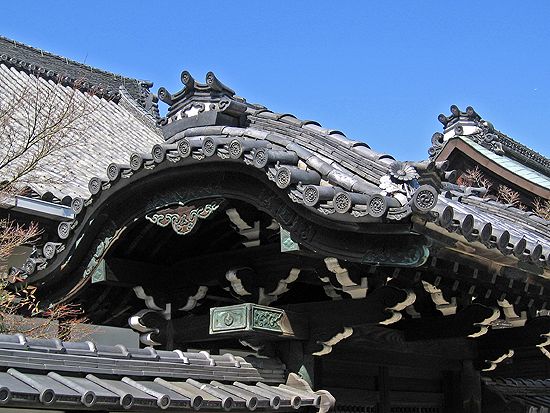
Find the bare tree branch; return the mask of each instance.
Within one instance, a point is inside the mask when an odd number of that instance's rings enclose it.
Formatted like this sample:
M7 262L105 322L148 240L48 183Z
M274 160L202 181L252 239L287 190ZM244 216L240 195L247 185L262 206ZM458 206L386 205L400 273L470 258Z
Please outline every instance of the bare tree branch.
M67 179L68 169L63 169L61 160L66 149L78 144L85 145L85 133L91 125L90 115L100 108L102 101L86 95L75 88L66 87L30 75L25 86L9 85L0 90L0 204L17 194L23 194L34 183L45 184L61 182ZM46 337L54 331L61 338L67 338L73 324L81 324L87 321L80 307L72 304L60 304L44 310L35 295L36 289L30 285L15 292L7 277L8 259L18 247L33 244L43 233L36 223L22 225L8 218L0 219L0 333L22 332L33 337ZM41 320L34 323L29 321L28 317ZM86 335L86 328L79 328L81 333Z

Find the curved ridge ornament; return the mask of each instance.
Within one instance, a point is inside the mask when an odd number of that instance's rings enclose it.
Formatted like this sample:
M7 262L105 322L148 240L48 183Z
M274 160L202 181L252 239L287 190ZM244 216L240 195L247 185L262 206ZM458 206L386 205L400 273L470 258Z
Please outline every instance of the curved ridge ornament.
M166 227L170 225L175 232L180 235L186 235L193 231L199 219L205 219L212 215L220 206L222 202L221 200L217 200L199 207L189 205L179 206L175 208L167 208L145 216L145 218L149 221L161 227Z

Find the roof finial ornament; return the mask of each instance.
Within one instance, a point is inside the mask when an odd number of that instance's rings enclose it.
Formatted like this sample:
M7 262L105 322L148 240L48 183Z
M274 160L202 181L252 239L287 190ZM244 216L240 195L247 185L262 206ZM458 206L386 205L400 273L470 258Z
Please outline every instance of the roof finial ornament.
M538 164L544 167L548 165L549 161L541 155L518 143L495 129L492 123L484 119L470 106L467 107L465 112L460 111L456 105L451 105L451 116L440 114L437 119L443 124L443 133L436 132L432 138L432 145L428 152L431 159L436 159L439 154L448 141L456 137L466 138L501 156L507 156L507 153L513 153L515 158L523 159L528 163L533 163Z
M205 79L206 83L201 83L195 80L195 79L188 71L184 70L181 74L181 81L185 87L178 92L172 94L165 89L167 88L161 87L158 92L159 98L164 102L172 106L193 95L197 95L204 99L208 97L217 98L224 96L234 97L235 91L222 83L215 75L212 71L208 72Z
M441 114L438 117L439 122L442 123L445 129L449 128L455 124L460 121L468 121L477 123L477 122L481 121L480 115L474 110L472 106L467 106L465 113L459 109L457 105L451 105L450 110L452 115L448 116Z
M213 90L218 92L225 93L231 96L235 95L235 92L231 89L219 81L212 71L209 71L206 76L206 84Z
M476 112L472 106L467 106L465 111L461 111L456 104L450 106L451 115L440 114L437 119L443 126L443 133L436 132L432 137L432 145L428 151L430 159L434 159L443 148L448 140L458 136L463 136L475 139L477 135L484 133L490 123L482 120L481 116Z
M192 76L188 71L184 70L181 74L181 80L184 85L185 85L186 91L190 91L194 90L195 86L195 80Z
M165 87L160 87L157 93L160 100L169 105L172 105L173 103L172 96Z
M211 71L206 74L205 83L198 82L189 72L184 70L181 74L181 80L184 86L181 90L175 93L170 93L166 88L161 87L158 92L159 99L170 106L166 117L159 120L159 124L163 126L163 133L167 139L190 126L221 124L232 126L238 125L238 120L248 107L244 99L234 95L235 91L222 83ZM218 117L216 113L224 113ZM197 117L203 119L197 121Z

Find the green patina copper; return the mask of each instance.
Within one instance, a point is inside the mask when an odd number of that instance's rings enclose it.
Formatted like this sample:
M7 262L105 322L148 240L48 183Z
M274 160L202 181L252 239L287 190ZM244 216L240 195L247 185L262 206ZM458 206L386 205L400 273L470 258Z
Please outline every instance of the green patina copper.
M290 233L286 230L281 227L280 230L280 240L281 252L287 252L296 251L300 250L299 244L292 240Z
M284 310L259 305L251 303L223 307L215 307L210 309L210 334L232 333L239 332L265 332L279 334L285 334L285 329L282 322L285 315Z
M383 245L366 250L360 263L372 265L387 265L405 267L418 267L424 264L429 257L430 253L429 248L425 245L410 245Z
M91 278L91 282L94 283L105 281L107 277L106 273L106 269L105 260L101 259L99 263L93 272Z
M199 219L205 219L212 215L220 206L223 201L221 200L216 200L211 203L196 207L193 205L180 205L176 207L163 209L145 217L147 220L159 226L164 227L171 225L174 231L180 235L185 235L190 233L195 227Z

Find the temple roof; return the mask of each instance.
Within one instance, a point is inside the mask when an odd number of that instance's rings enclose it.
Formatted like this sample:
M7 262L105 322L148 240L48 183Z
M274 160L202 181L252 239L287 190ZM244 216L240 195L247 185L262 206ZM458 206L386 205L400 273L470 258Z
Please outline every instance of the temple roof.
M311 215L344 225L361 225L363 232L418 233L439 239L442 233L452 244L468 243L479 254L507 265L517 265L539 276L550 268L550 233L547 221L531 213L481 198L475 189L455 186L456 172L447 170L448 162L399 162L388 155L374 151L365 143L349 139L341 132L324 128L314 121L305 121L288 114L273 113L262 106L248 103L209 73L204 84L197 82L186 71L181 76L185 86L182 91L172 94L161 88L158 97L171 105L166 117L160 121L166 142L149 142L150 152L142 138L135 148L115 148L110 159L104 155L96 165L111 160L109 165L89 181L88 187L92 195L77 199L72 208L79 219L59 224L59 244L53 243L44 246L44 256L39 249L25 270L29 274L47 267L59 252L78 247L76 240L86 235L84 230L95 211L109 205L108 199L119 191L129 191L133 181L146 182L142 177L173 168L210 164L231 166L255 176L262 176L271 182L274 188ZM364 262L380 262L380 255L369 259L363 249L346 247L346 257ZM419 243L413 247L415 257L406 265L422 265L427 257ZM315 245L314 250L334 253L327 240L325 246ZM79 184L93 170L100 170L93 165L77 178ZM302 233L300 242L307 243L308 233ZM399 260L393 255L388 262L399 264ZM375 223L385 226L368 227Z
M97 345L90 341L82 342L65 342L55 339L33 339L18 335L0 335L0 405L10 407L58 408L63 409L74 408L92 410L142 410L146 408L199 410L266 411L279 409L290 410L311 406L319 408L327 399L327 392L313 392L305 382L292 373L286 380L285 366L276 360L238 357L230 354L212 355L205 351L195 352L156 350L152 348L132 349L121 345L113 346Z
M494 171L497 175L504 175L501 171L505 171L523 180L537 188L524 188L530 192L545 199L550 199L550 160L544 156L495 129L491 123L481 118L472 107L468 107L465 112L460 111L457 106L452 105L450 117L442 114L438 118L443 125L443 133L436 132L432 138L432 145L428 152L431 159L438 160L447 159L452 151L456 148L472 158L477 154L481 157L473 162L482 163L486 167ZM521 187L525 187L525 184L517 184Z
M546 175L536 170L532 169L511 157L502 156L491 150L466 137L458 137L455 139L459 139L465 142L475 150L487 158L517 175L526 179L546 189L550 190L550 174Z
M540 266L549 266L548 257L550 250L550 222L541 218L534 213L523 211L510 205L504 204L471 194L462 194L456 191L448 191L439 199L437 210L441 211L436 224L452 231L460 233L468 240L482 243L491 248L495 248L504 255L513 255L524 261L530 262ZM453 214L452 219L448 214Z
M71 251L92 241L81 243L83 238L96 236L89 231L89 223L95 220L97 210L110 216L110 196L135 198L134 181L147 186L145 177L163 173L172 168L179 173L199 165L223 166L257 178L303 212L309 221L323 222L325 229L335 224L360 235L347 247L330 234L320 233L315 235L319 240L308 244L312 231L300 229L295 222L285 223L294 227L292 235L307 247L324 254L342 254L341 258L370 263L418 266L426 262L428 251L420 236L402 243L403 250L412 242L408 261L387 252L382 245L373 253L365 252L366 233L420 235L441 241L441 233L450 246L468 244L480 255L503 264L519 266L535 275L542 275L550 269L550 234L548 222L531 213L484 199L472 188L456 186L456 171L448 171L448 162L435 159L416 162L401 162L387 154L375 151L366 143L348 138L341 131L324 128L315 121L301 120L290 114L279 114L237 96L211 72L207 74L205 83L198 82L187 72L182 73L183 89L173 94L161 87L158 97L170 106L166 116L158 121L142 109L122 86L119 98L97 96L92 89L84 91L51 78L49 72L36 74L27 66L5 59L0 65L0 78L5 86L0 92L8 96L36 81L61 98L75 92L79 101L99 105L90 113L87 126L76 144L64 149L57 160L44 166L44 179L29 185L47 200L63 200L67 206L57 230L44 245L39 245L24 266L24 272L42 279L49 271L43 272L54 261L51 271L75 256ZM446 135L434 136L434 145L444 147L451 140L464 140L493 156L501 156L471 139L478 135L494 146L494 129L472 110L462 113L457 109L444 122ZM502 157L510 170L513 163L530 170L523 175L534 181L546 179L544 162L535 156L526 155L518 149L518 156ZM59 176L68 173L62 183L50 182L48 176ZM538 165L536 170L523 163L521 156ZM150 180L152 192L159 189L154 179ZM172 173L166 173L171 185L175 183Z

